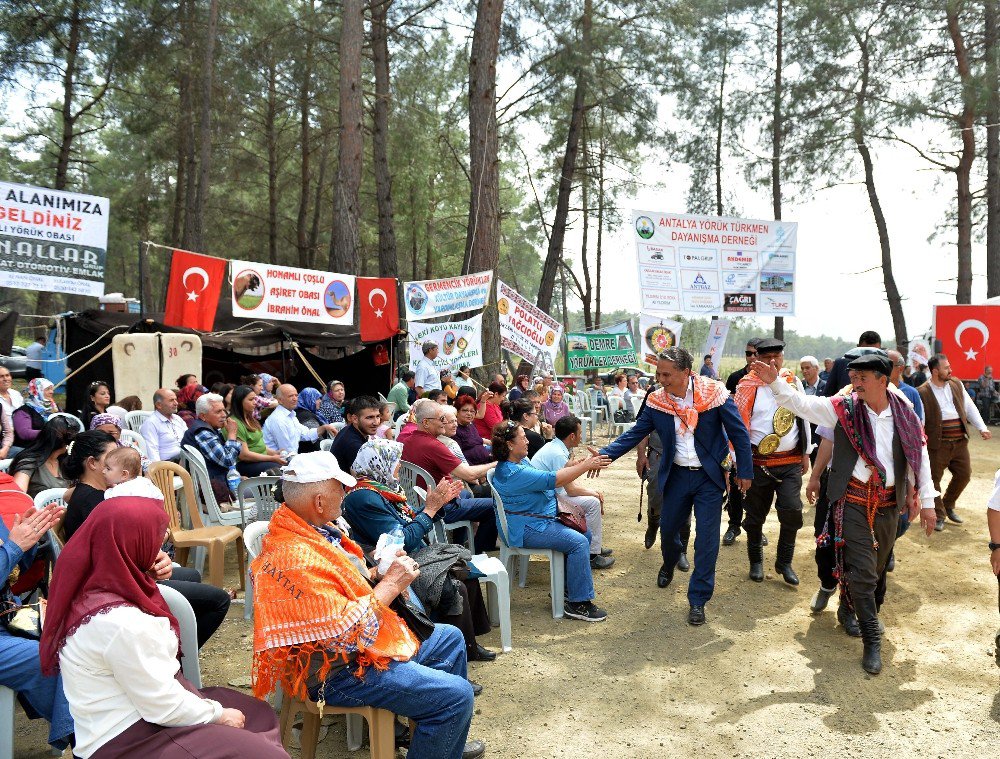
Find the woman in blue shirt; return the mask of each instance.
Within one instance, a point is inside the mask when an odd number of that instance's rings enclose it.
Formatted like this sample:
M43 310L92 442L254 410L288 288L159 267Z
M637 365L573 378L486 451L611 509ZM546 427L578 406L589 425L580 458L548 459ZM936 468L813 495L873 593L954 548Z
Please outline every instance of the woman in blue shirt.
M556 520L557 508L555 489L564 486L587 472L605 468L611 464L609 457L596 455L572 463L556 472L541 471L532 467L528 460L528 439L519 423L507 421L497 425L493 430L492 451L499 462L491 482L502 500L507 519L508 539L512 547L549 548L565 553L566 564L567 603L564 612L565 616L590 622L602 622L608 614L593 603L594 593L590 561L590 534L578 532Z
M351 537L367 551L374 549L380 536L399 526L404 533L404 551L419 563L421 551L427 547L426 537L433 529L438 512L460 494L463 482L456 480L443 480L429 493L423 511L415 511L408 503L398 478L403 446L398 442L377 438L362 445L351 468L358 481L345 498L342 505L343 515L351 527ZM496 654L477 643L476 636L490 633L492 628L478 579L467 579L456 584L455 589L462 599L462 610L457 614L444 614L433 608L428 597L419 598L436 622L452 624L461 630L466 643L468 661L493 661Z

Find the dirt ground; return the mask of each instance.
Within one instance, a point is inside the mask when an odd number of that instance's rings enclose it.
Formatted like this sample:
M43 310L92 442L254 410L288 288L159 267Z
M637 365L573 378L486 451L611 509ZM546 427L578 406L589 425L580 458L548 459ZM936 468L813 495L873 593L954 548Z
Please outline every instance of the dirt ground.
M603 625L551 619L546 562L531 561L529 587L512 591L513 651L490 663L473 663L470 676L484 685L470 734L487 742L489 757L677 757L798 757L840 752L852 757L979 757L991 755L1000 741L1000 691L993 647L998 625L997 584L989 570L984 508L1000 458L1000 440L972 443L974 477L959 505L966 522L927 537L912 528L900 541L883 616L887 630L883 647L884 671L874 678L860 670L861 641L847 637L836 623L833 608L813 617L807 605L816 585L810 528L800 531L795 565L803 584L793 589L769 572L763 585L748 580L744 536L734 546L721 548L715 597L707 608L708 624L698 629L687 626L686 574L678 572L672 586L662 591L654 586L660 554L642 549L643 527L636 522L639 489L631 454L602 475L600 483L606 495L605 540L615 551L616 565L596 575L597 602L610 613ZM251 653L250 624L242 621L243 606L234 605L226 622L200 654L204 685L246 684ZM29 723L18 708L16 757L47 757L43 726ZM367 745L353 756L347 750L342 718L334 718L319 749L319 757L368 757ZM766 567L772 567L778 527L772 514L767 526ZM483 641L489 648L500 650L498 629ZM812 524L812 510L807 506L806 525Z

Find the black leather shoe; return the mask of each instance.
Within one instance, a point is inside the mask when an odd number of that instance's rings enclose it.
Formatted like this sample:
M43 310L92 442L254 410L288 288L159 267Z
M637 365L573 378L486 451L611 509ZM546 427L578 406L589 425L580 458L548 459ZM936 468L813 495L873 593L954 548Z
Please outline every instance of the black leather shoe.
M752 581L760 583L764 580L762 543L758 542L752 542L750 537L748 537L747 546L748 559L750 564L749 573L749 577Z
M659 530L658 525L650 525L645 532L644 545L647 550L653 546L656 540Z
M822 584L812 598L810 604L810 608L813 613L820 613L826 609L830 598L833 596L837 589L829 590L823 589Z
M957 514L955 510L947 510L947 516L948 520L954 523L959 524L963 523L963 519Z
M681 553L676 564L676 568L683 572L688 572L690 569L690 563L686 554L687 553Z
M470 680L469 682L472 687L473 691L474 697L478 697L482 693L483 687L481 684L475 682Z
M465 745L462 755L462 759L479 759L485 755L486 751L486 747L484 742L477 740L473 741L468 741Z
M706 623L705 609L703 605L694 605L690 607L688 618L689 625L694 626L700 626Z
M778 540L776 561L774 567L775 571L780 574L787 584L795 586L799 585L799 579L792 566L795 546L794 539L788 540L787 538Z
M613 549L609 548L602 548L600 555L605 556L605 557L613 555Z
M657 578L657 587L662 588L667 588L673 579L674 569L666 567L666 565L661 565Z
M895 568L895 559L894 552L895 551L891 552L886 565L886 572L893 572Z
M945 520L941 518L937 518L934 530L937 531L943 531L945 526Z
M488 649L477 643L469 652L468 661L474 661L487 662L494 661L498 657L496 653Z
M593 569L606 569L611 567L615 562L615 558L602 555L603 554L592 554L590 558L590 564Z
M740 532L739 528L730 527L723 537L722 544L725 546L730 546L734 544Z

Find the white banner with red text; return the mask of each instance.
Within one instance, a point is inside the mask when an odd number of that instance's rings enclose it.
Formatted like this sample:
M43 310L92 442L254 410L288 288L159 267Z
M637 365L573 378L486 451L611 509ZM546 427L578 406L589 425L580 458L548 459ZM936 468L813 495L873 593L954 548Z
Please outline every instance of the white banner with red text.
M355 277L350 275L233 260L231 264L232 315L242 318L281 320L349 326L353 325Z
M561 323L540 309L502 281L497 281L497 306L499 318L501 343L502 348L530 362L535 362L540 351L547 353L553 363L558 350L562 329Z

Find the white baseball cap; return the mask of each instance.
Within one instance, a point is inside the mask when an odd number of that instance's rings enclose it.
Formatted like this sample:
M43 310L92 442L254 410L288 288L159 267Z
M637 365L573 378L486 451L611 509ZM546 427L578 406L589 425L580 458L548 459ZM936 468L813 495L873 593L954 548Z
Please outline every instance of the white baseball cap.
M354 487L357 483L356 478L341 469L335 456L330 451L318 451L307 453L297 454L290 459L288 465L281 467L282 479L287 482L306 483L312 483L335 479L347 487Z

